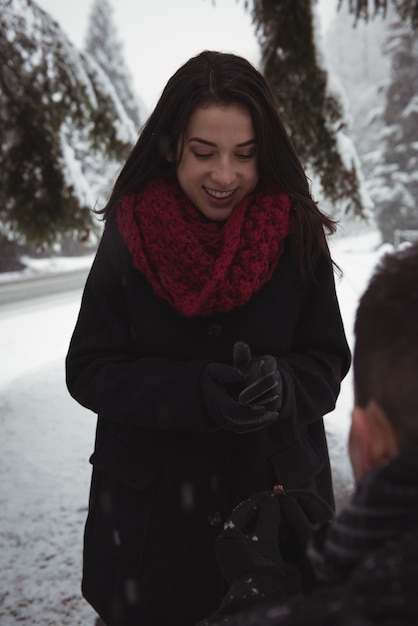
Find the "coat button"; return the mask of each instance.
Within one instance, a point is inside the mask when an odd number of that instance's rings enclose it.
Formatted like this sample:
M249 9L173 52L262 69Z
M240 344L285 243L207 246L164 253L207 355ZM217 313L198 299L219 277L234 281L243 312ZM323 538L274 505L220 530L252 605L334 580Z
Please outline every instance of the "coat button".
M207 518L209 525L213 527L217 527L221 525L223 520L222 516L220 512L215 510L208 513Z
M219 338L222 334L223 330L221 325L219 324L214 323L210 325L209 325L207 329L207 332L208 336L214 339Z

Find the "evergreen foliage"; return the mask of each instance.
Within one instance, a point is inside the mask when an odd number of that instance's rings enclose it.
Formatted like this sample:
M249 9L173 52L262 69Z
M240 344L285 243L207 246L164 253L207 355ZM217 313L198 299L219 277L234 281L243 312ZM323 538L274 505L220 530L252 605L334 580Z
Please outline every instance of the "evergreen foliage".
M138 132L141 125L141 110L138 97L132 89L133 79L126 65L123 53L123 46L117 36L113 16L113 8L109 0L94 0L90 13L84 49L98 64L105 73L116 90L117 94L129 116L135 125Z
M77 52L54 21L31 0L0 0L0 246L11 241L34 246L51 246L65 241L86 238L98 225L91 212L92 206L103 204L114 176L136 139L141 121L141 108L131 86L132 82L123 57L123 46L117 39L110 0L93 0L84 53ZM314 11L316 0L242 0L252 13L262 51L262 69L277 96L279 107L297 151L305 165L320 181L324 195L355 215L365 215L361 177L353 150L347 149L343 106L337 94L330 92L329 80L318 53ZM394 228L417 228L417 212L413 202L418 196L418 101L417 44L414 30L418 25L418 0L336 0L336 10L344 5L356 22L395 13L400 19L392 27L387 49L392 61L391 84L387 91L387 106L380 125L379 145L384 146L372 185L378 220L385 241L392 241Z
M52 245L61 242L65 237L85 238L96 225L90 210L103 193L104 178L110 167L115 168L127 154L136 136L135 130L107 78L97 64L86 55L80 55L70 43L55 22L31 0L0 0L0 135L2 139L0 153L0 235L11 240L36 246Z
M386 93L386 105L383 115L383 125L378 141L382 143L381 158L374 172L372 193L376 203L376 221L382 234L383 241L393 243L396 229L418 230L418 56L418 40L412 28L396 19L389 27L386 52L391 57L391 80Z
M395 9L402 20L409 21L414 29L418 28L418 0L390 0L346 0L350 13L355 14L355 20L363 19L367 21L372 17L379 15L386 17L387 13L392 6ZM345 0L338 0L338 9L340 9Z
M344 206L346 210L356 215L365 216L365 206L361 191L361 183L356 158L348 158L347 145L340 136L344 128L344 112L338 98L327 89L327 72L321 66L315 41L314 22L311 2L304 0L254 0L252 10L261 47L263 73L277 96L279 108L297 152L306 167L314 173L320 180L324 195L333 202Z

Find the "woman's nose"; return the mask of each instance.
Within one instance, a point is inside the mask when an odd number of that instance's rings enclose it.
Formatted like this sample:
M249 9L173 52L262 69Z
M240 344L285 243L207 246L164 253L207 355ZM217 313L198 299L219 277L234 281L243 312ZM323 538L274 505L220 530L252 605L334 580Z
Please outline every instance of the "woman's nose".
M219 162L215 168L212 173L212 178L215 182L223 187L227 187L233 183L235 179L235 173L231 163L229 162Z

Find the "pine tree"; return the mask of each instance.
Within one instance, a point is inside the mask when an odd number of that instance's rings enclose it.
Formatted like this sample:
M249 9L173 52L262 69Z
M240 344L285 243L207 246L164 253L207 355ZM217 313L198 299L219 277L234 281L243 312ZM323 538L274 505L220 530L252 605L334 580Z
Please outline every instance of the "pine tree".
M2 139L0 151L0 237L34 246L50 246L61 243L66 237L84 239L99 224L92 216L91 208L108 192L107 174L119 167L136 138L136 132L108 79L98 65L86 55L80 55L71 44L54 21L31 0L0 0L0 135Z
M382 235L383 241L394 243L396 230L418 230L418 79L418 40L411 27L395 19L389 28L385 52L391 56L391 80L386 93L386 105L383 115L383 129L377 140L382 143L381 159L374 172L372 194L376 204L376 220Z
M350 133L359 153L366 178L370 174L371 168L379 150L379 146L376 142L376 135L382 123L381 116L384 103L384 90L389 78L390 68L389 58L381 52L385 39L389 20L378 17L367 22L358 20L355 27L346 5L335 16L326 33L325 44L327 52L327 59L332 75L337 75L343 91L350 117Z
M92 6L89 18L84 49L98 64L106 74L114 86L121 101L138 131L141 125L141 106L132 86L133 81L124 59L122 43L118 39L113 17L113 8L109 0L94 0Z
M334 203L342 204L346 211L363 217L367 215L367 195L364 188L359 160L353 145L346 133L346 120L339 94L331 91L329 78L323 66L316 42L314 12L317 0L244 0L244 6L252 13L262 52L262 70L278 98L281 113L297 152L308 169L321 183L323 195ZM418 27L418 0L370 0L336 0L336 12L344 3L354 17L351 27L361 20L367 21L380 13L384 18L391 3L400 17L414 27Z
M345 124L343 107L339 99L328 89L327 74L319 62L320 55L316 43L312 2L305 0L254 0L252 10L262 52L262 70L278 99L280 112L287 126L296 151L307 169L319 178L325 196L354 214L364 216L366 208L361 189L361 176L359 170L359 163L352 145L343 133Z
M346 2L348 6L350 13L354 14L356 22L360 19L368 20L372 17L379 15L385 17L391 8L394 8L401 19L405 22L409 22L413 29L418 29L418 0L392 0L392 3L388 0L338 0L338 10Z

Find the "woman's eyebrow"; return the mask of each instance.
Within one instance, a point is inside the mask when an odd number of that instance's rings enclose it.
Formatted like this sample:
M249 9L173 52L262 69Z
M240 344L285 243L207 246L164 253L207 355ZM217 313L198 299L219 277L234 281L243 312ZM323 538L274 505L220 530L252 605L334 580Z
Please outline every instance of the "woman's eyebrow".
M196 137L192 137L188 139L188 143L195 141L212 147L216 147L216 143L211 142L202 138ZM241 143L235 145L236 148L246 147L246 146L255 144L258 142L254 139L251 139Z

